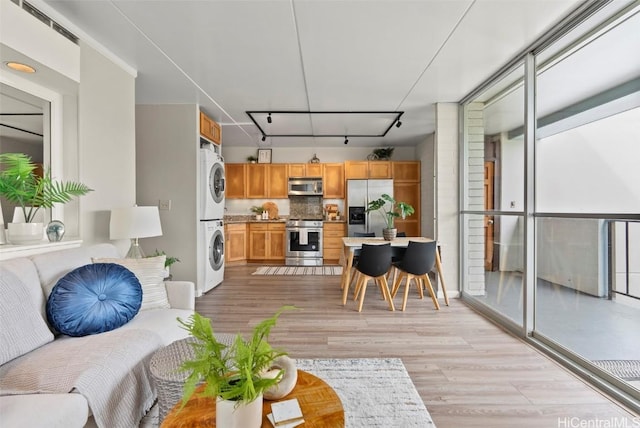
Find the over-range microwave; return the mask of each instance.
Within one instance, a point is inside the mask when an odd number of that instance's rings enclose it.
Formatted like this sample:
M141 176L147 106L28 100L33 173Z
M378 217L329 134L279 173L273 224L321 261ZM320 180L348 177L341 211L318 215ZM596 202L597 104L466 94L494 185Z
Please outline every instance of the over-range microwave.
M288 195L293 196L318 196L323 194L323 185L321 177L290 177L288 183Z

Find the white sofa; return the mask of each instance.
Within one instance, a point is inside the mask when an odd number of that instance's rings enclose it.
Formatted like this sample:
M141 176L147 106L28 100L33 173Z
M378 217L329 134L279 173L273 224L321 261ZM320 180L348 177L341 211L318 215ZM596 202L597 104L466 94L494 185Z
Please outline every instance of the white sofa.
M157 335L157 349L174 341L188 336L187 332L178 326L177 318L187 319L195 310L195 288L192 282L166 281L165 285L169 302L171 308L141 310L133 319L123 326L111 332L76 338L61 335L53 336L53 340L21 354L0 366L0 424L3 428L22 427L81 427L95 424L89 403L85 397L78 393L19 394L14 390L5 390L5 376L9 370L2 370L23 359L27 359L32 352L42 352L60 341L88 340L89 345L97 336L142 329L150 335ZM0 273L5 278L20 278L15 287L25 288L28 294L27 302L21 305L18 317L37 315L47 322L45 309L48 296L59 279L75 268L92 263L92 258L107 258L120 257L115 246L107 243L90 246L58 251L27 257L13 259L0 262ZM18 341L7 338L7 334L2 334L4 344L0 343L1 347L12 347ZM7 292L1 290L13 289L12 284L8 288L5 284L0 291L0 299L5 299ZM69 359L73 359L75 355L69 355ZM148 372L148 360L145 368ZM1 325L2 330L8 326Z

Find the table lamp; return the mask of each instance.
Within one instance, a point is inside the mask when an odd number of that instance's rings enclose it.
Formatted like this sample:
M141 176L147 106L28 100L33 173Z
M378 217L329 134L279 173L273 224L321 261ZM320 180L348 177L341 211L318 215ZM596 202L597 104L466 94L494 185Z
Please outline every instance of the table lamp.
M145 257L137 239L142 238L158 236L162 236L162 231L159 214L158 207L154 206L134 206L134 207L115 209L111 210L110 223L110 239L131 239L131 246L125 257L128 258L142 258Z

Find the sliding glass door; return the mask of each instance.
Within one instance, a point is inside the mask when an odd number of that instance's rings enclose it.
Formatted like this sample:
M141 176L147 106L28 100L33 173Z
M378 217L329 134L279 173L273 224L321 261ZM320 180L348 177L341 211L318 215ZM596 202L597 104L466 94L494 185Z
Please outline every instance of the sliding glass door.
M462 298L522 337L550 350L571 365L588 371L632 402L640 398L640 344L636 327L640 324L640 145L640 31L640 4L613 2L586 6L502 70L498 77L477 89L462 102L461 198Z

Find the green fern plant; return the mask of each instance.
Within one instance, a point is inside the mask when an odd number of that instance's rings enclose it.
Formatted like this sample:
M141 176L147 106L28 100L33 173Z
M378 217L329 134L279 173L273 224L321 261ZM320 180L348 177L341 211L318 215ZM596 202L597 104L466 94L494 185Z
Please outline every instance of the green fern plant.
M261 374L268 369L275 358L286 354L285 352L271 347L267 340L271 330L282 312L296 307L291 306L283 306L276 314L255 326L251 338L247 342L239 333L230 346L222 344L216 339L209 319L195 312L186 322L178 318L181 327L197 340L191 343L194 350L194 359L183 362L180 370L190 373L184 385L182 404L184 405L195 392L196 388L203 381L207 383L201 395L236 401L236 404L253 402L262 392L281 381L283 370L274 378L262 378Z
M25 222L29 223L33 221L37 212L42 208L52 208L55 203L67 203L74 197L85 195L92 190L84 184L70 181L65 182L53 180L48 169L42 177L35 173L37 166L32 162L30 157L21 153L1 153L0 158L0 195L21 208L24 216Z

